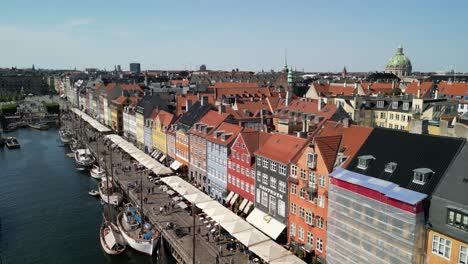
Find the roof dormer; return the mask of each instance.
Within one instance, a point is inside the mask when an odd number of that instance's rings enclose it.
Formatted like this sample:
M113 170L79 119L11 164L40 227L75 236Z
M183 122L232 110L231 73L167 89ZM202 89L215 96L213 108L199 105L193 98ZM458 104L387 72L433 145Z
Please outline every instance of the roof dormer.
M413 182L418 184L423 185L427 182L434 173L435 172L428 168L418 168L413 170L414 173L413 178Z
M369 166L372 161L375 160L375 157L371 155L363 155L358 157L358 163L357 168L364 170L366 170Z
M397 166L397 163L393 162L390 162L386 164L385 167L385 172L392 173L396 170Z

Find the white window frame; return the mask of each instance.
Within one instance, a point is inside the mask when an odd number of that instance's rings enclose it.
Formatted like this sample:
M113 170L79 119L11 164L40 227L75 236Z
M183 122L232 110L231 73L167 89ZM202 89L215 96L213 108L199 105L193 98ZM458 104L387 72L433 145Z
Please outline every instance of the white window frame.
M286 175L286 170L287 170L285 165L281 164L279 164L278 170L279 174L284 175Z
M458 258L458 263L461 264L468 264L468 247L463 247L465 246L460 245L460 248ZM462 255L463 253L463 257Z
M432 244L432 248L431 250L433 254L437 255L446 259L450 260L451 248L451 244L453 243L449 240L442 237L438 235L433 234Z

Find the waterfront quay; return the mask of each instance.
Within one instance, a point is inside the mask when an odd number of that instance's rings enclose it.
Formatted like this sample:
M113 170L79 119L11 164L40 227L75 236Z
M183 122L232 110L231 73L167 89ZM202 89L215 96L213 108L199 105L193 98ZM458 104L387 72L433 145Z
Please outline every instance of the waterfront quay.
M82 143L84 147L89 148L96 157L100 165L105 167L114 184L121 190L127 201L140 208L141 202L140 188L143 190L143 211L145 216L160 232L165 242L169 243L172 255L180 263L193 263L193 246L195 242L195 263L249 263L249 256L244 250L227 250L229 244L234 246L234 242L229 242L228 237L218 236L219 228L209 226L196 215L194 228L190 207L186 209L170 206L175 200L148 178L146 170L137 168L137 163L127 154L111 143L104 135L73 115L69 115L63 125L74 131L76 138ZM166 206L167 210L160 211ZM137 186L132 189L128 186ZM172 228L166 228L169 224ZM215 229L216 234L211 233Z

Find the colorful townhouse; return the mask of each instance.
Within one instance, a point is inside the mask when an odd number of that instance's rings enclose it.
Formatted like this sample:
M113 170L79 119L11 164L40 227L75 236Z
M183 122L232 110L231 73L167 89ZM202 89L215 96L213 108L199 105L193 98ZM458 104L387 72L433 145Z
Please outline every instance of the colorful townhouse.
M207 112L211 110L213 106L209 104L205 104L204 101L198 101L193 105L189 107L187 111L179 120L175 133L175 159L183 165L187 167L189 166L190 157L189 146L189 131L193 125L201 119Z
M431 197L439 183L444 181L447 169L454 160L465 143L466 139L460 139L421 135L385 129L375 128L371 133L349 164L344 168L338 168L330 174L330 183L328 195L326 261L331 264L346 263L354 264L371 263L410 263L421 264L426 263L426 232L425 228Z
M206 138L207 143L206 147L207 153L207 174L206 189L208 194L215 199L222 202L227 195L227 168L228 158L231 151L231 146L237 136L243 129L241 126L234 124L223 122Z
M207 173L206 169L207 163L206 159L207 155L207 151L206 149L207 143L206 139L210 133L229 117L229 114L223 113L219 111L210 110L196 123L193 126L189 131L189 146L190 152L189 179L193 180L198 187L207 193Z
M426 244L427 248L426 254L427 258L426 264L464 264L468 263L468 194L467 190L468 184L468 178L467 174L468 168L468 146L466 142L455 160L448 169L445 177L442 182L438 185L432 197L429 213L427 240Z
M255 208L249 215L246 220L276 241L286 243L287 237L286 232L289 203L288 190L288 180L291 170L291 163L310 140L286 134L272 133L264 144L255 151L256 178L255 183Z
M154 109L152 113L149 117L145 119L144 130L144 151L149 154L153 152L153 129L154 121L158 115L159 111L158 109Z
M125 107L124 106L123 115L123 136L130 142L135 142L136 138L136 116L135 118L136 112L136 105L131 104Z
M228 176L227 189L229 193L226 199L227 202L236 201L237 197L241 197L241 200L238 207L234 207L233 211L246 215L249 213L251 208L255 201L255 177L256 173L255 164L255 151L262 146L266 142L270 135L269 133L258 131L242 131L237 137L231 147L231 154L229 155L227 169Z
M301 151L297 158L291 165L291 173L289 179L289 212L288 221L289 225L288 242L297 254L303 256L306 262L310 263L315 258L324 264L326 255L328 194L329 190L329 175L334 169L348 164L372 131L372 128L352 126L347 122L340 123L328 121L321 129L317 136Z
M122 134L123 132L123 111L125 107L137 103L139 99L138 97L133 96L131 97L121 96L116 99L112 101L110 105L111 121L111 129L117 133L118 134Z
M166 159L167 151L167 133L175 119L175 117L173 114L163 110L159 110L158 114L154 120L153 128L152 132L153 142L153 149L160 153L152 154L155 156L160 154L161 152L164 157L159 159Z

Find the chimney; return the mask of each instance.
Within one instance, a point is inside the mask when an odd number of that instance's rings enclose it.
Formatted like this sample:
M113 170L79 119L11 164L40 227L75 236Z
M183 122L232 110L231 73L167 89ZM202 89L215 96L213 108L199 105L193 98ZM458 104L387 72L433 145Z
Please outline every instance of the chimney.
M421 95L421 90L420 86L418 86L417 95L418 100L419 99Z
M189 111L190 107L191 109L192 104L192 100L187 99L186 102L186 111Z
M395 81L392 81L392 90L396 89L395 88Z
M436 88L435 90L434 99L438 99L438 89Z
M286 93L285 106L288 106L291 100L291 98L290 91L287 91Z
M346 81L343 83L343 87L346 87L347 84Z
M306 129L307 124L306 123L306 119L302 119L302 132L307 132L307 127Z
M218 114L221 114L225 112L225 106L222 102L218 107Z
M261 109L260 110L260 119L262 130L263 132L264 118L264 108L263 108Z
M344 128L348 128L350 123L350 120L348 118L344 118L342 121Z
M322 109L322 99L320 95L318 98L318 111L319 113Z

